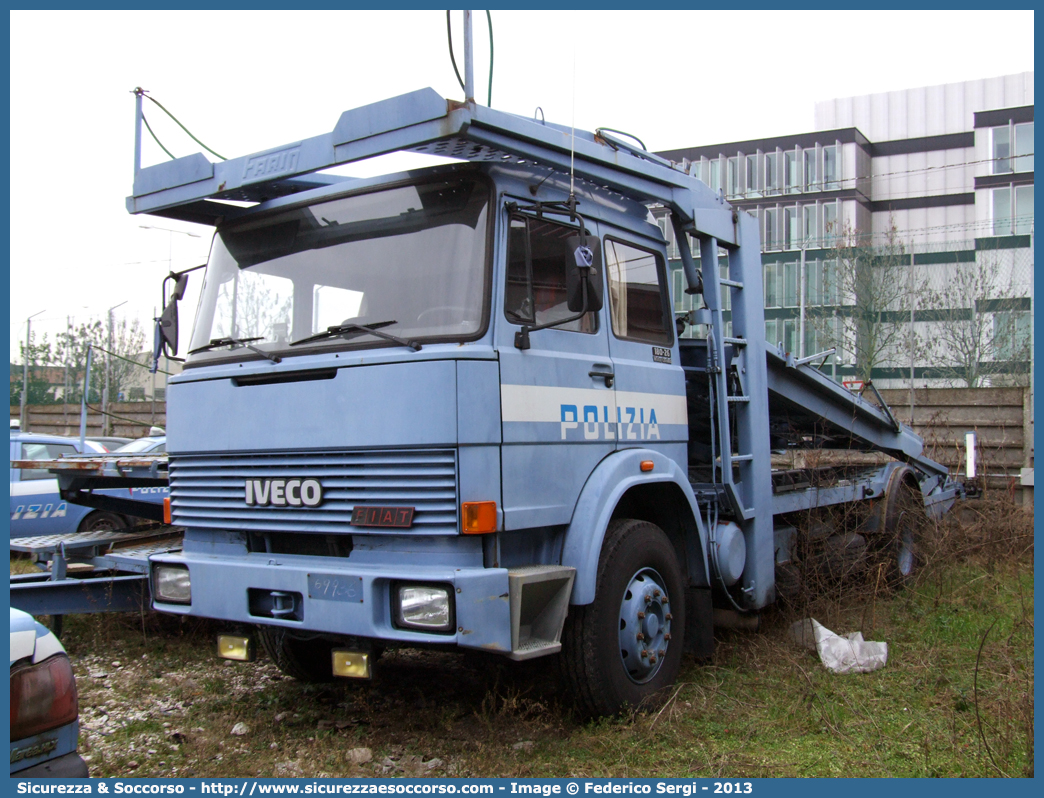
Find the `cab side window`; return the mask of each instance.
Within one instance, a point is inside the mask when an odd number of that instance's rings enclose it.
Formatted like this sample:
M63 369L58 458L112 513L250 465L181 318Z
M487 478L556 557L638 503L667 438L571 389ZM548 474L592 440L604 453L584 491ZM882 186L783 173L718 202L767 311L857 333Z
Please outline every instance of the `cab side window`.
M66 455L72 455L77 454L75 447L66 444L34 442L22 444L22 460L54 460ZM21 469L21 481L36 480L54 478L55 475L50 473L47 469Z
M666 274L660 254L607 238L604 243L609 292L610 313L613 331L617 338L671 346L673 342L673 322L670 315L667 297Z
M577 228L529 217L513 216L510 221L504 315L511 323L532 325L543 324L575 315L567 306L566 259L567 249L566 240L578 234ZM588 333L597 331L597 315L592 311L578 320L561 325L557 329Z

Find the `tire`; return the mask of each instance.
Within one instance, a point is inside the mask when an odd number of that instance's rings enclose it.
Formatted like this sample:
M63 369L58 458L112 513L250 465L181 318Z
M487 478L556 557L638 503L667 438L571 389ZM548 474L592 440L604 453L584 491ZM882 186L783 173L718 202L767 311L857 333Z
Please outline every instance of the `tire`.
M875 571L879 571L886 585L894 589L906 586L914 580L923 563L920 547L925 516L924 506L919 492L903 480L897 480L887 498L882 532L875 541ZM875 572L874 579L879 578Z
M684 645L685 615L684 583L676 554L666 535L652 523L631 519L617 519L609 524L599 560L595 599L590 605L571 608L563 633L561 661L563 674L582 713L591 716L616 715L626 708L639 709L651 703L677 680Z
M102 511L94 511L87 515L80 523L77 530L79 533L90 532L112 531L123 529L126 525L121 517L113 513Z
M257 631L262 647L283 674L306 683L324 683L334 681L331 654L334 644L330 641L321 639L307 640L295 638L283 628L259 626Z

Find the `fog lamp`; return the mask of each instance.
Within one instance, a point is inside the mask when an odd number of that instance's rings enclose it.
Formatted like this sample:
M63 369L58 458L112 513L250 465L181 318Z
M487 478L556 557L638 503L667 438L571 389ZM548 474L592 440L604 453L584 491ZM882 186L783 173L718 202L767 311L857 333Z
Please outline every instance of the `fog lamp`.
M435 632L452 632L454 628L453 607L450 594L451 588L447 586L417 585L402 585L398 587L397 606L397 622L403 627Z
M169 603L187 604L191 603L191 592L190 575L187 567L159 564L154 567L153 578L154 595L157 601Z
M369 653L334 649L332 653L332 671L335 676L366 679L371 678Z
M225 659L240 661L253 661L256 657L252 638L244 636L224 635L219 635L217 639L218 656Z

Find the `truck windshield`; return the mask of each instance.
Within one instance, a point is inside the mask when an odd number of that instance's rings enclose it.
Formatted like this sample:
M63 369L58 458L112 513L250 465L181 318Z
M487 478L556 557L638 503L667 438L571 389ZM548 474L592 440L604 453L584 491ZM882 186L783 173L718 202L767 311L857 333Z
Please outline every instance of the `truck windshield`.
M369 325L400 338L425 342L469 340L482 335L486 324L488 185L473 176L448 178L326 201L220 227L212 248L191 343L189 364L219 360L260 358L257 350L289 356L336 349L397 345L357 327ZM340 325L357 326L350 334L304 339Z

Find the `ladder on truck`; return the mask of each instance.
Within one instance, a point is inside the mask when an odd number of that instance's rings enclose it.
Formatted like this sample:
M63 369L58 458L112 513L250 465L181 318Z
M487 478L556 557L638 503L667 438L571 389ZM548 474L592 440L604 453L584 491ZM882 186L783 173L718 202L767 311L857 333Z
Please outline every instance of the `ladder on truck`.
M762 343L764 326L763 295L760 250L756 247L724 247L727 276L722 277L718 240L701 235L700 244L704 302L707 308L701 320L709 325L706 343L706 367L711 389L710 403L715 434L711 455L712 485L719 486L733 518L743 533L748 555L765 560L751 563L739 588L740 595L721 586L740 609L757 606L756 597L765 592L765 574L774 574L773 548L755 543L773 539L772 483L766 363ZM708 518L711 556L715 556L715 518ZM730 309L732 330L727 329L725 311ZM719 507L715 501L711 506L715 513Z

